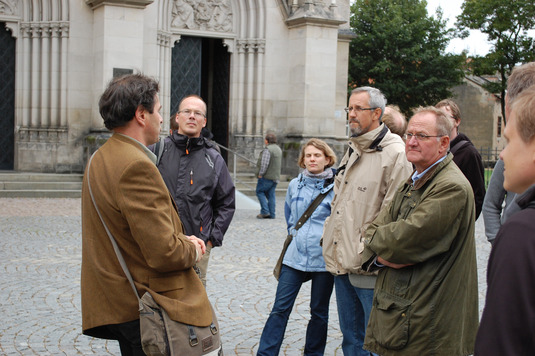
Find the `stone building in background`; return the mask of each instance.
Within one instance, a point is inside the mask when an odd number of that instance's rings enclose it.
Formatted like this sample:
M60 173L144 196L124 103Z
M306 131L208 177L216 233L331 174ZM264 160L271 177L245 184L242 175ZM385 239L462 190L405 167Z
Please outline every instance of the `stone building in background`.
M468 136L480 153L484 162L488 162L487 166L492 168L500 152L505 146L506 142L502 132L505 128L505 121L502 114L500 97L488 91L482 86L491 81L495 81L499 80L497 77L489 76L482 77L478 76L469 75L464 78L463 84L452 88L453 95L453 99L458 105L461 112L462 121L459 130Z
M217 142L250 158L256 157L263 144L263 137L267 131L275 132L285 152L285 165L289 175L295 172L298 146L309 137L321 137L334 145L340 153L346 138L346 114L349 41L353 37L349 27L349 0L0 0L0 92L2 97L0 123L0 169L27 172L82 172L89 154L110 137L98 112L98 99L111 77L138 71L158 79L161 85L164 125L162 132L167 132L169 115L176 111L181 97L193 93L200 95L208 102L208 124Z

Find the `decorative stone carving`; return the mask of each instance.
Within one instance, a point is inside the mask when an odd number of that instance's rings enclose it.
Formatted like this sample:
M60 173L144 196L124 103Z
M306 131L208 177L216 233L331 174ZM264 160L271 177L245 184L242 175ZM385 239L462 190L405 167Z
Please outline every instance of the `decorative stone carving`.
M171 34L166 32L160 31L159 31L157 36L158 44L163 47L167 47L169 48L172 42L171 41Z
M220 32L232 32L233 26L233 15L230 0L174 0L173 5L171 27L176 28Z
M16 0L0 0L0 14L9 15L16 15L18 11L17 10L17 5L18 1Z
M338 14L336 0L326 1L328 0L293 0L291 6L289 4L285 4L289 10L289 16L286 21L289 28L307 25L316 25L338 27L347 22L347 21Z
M24 142L29 143L33 142L54 143L66 143L68 138L68 128L64 127L47 128L45 127L20 127L18 131L18 136L19 142Z
M265 40L263 39L240 39L242 40L237 40L237 45L238 53L264 53L265 51Z
M20 28L21 28L21 32L24 38L44 38L51 37L55 38L60 37L69 37L69 22L59 22L42 22L38 23L22 22Z

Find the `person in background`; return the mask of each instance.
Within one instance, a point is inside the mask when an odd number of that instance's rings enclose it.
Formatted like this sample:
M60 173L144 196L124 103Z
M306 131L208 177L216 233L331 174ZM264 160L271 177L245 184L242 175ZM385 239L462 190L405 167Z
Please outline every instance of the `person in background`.
M214 144L206 140L200 133L206 124L206 104L198 95L188 95L181 100L178 111L175 117L178 127L169 137L165 138L163 152L159 160L158 167L164 181L175 201L186 233L196 235L206 243L206 253L203 259L197 264L202 282L206 287L207 269L212 247L222 246L224 236L232 220L235 210L235 187L225 162L219 152L214 148ZM153 145L148 149L157 150Z
M375 272L367 272L362 270L363 233L379 212L391 200L399 186L405 181L412 171L412 167L405 157L403 139L389 131L385 124L381 122L381 117L385 109L386 99L379 89L371 87L359 87L352 91L346 111L351 132L346 153L342 159L336 175L334 188L335 194L332 203L332 215L326 220L323 235L323 253L327 270L334 275L335 288L340 328L343 334L342 349L345 356L354 355L370 355L362 347L369 316L371 310L376 276Z
M82 193L82 244L81 289L82 326L84 335L107 339L118 340L122 355L142 356L138 299L124 273L101 219L105 222L120 249L140 296L149 291L154 299L169 315L171 319L196 326L208 326L212 321L212 310L205 290L193 267L202 257L205 251L204 242L196 237L184 235L181 222L165 184L155 165L156 157L146 146L155 143L158 139L163 120L160 114L161 105L158 97L159 85L155 80L140 74L134 74L114 79L110 82L99 100L99 110L105 125L113 134L93 156L84 174Z
M503 187L504 175L504 163L500 158L495 164L488 186L482 208L482 212L484 220L485 232L488 241L493 244L497 233L501 226L507 219L511 215L520 209L515 200L516 193L506 191Z
M262 151L258 159L256 175L258 178L256 189L256 194L261 207L260 214L259 213L256 218L263 219L269 218L273 220L276 216L276 203L275 192L280 176L282 160L282 151L276 143L276 136L270 133L265 136L264 142L266 147Z
M465 134L459 133L459 126L461 122L461 115L459 107L453 100L445 99L436 104L435 107L439 108L445 111L449 117L453 122L453 128L450 134L450 151L453 155L453 160L461 170L471 184L474 196L476 213L475 217L476 221L481 213L485 192L484 168L480 154L470 140Z
M383 116L382 120L392 133L394 133L403 138L407 126L407 122L404 115L400 111L399 107L395 105L387 105L385 108L385 112Z
M277 288L274 305L261 335L258 351L258 355L265 356L274 356L279 354L289 316L299 291L304 282L311 280L310 312L311 317L307 328L304 355L323 355L326 345L328 324L329 304L334 282L332 274L326 271L320 241L325 220L330 215L331 209L330 204L334 195L332 188L334 172L330 167L336 163L336 157L332 149L323 140L312 138L302 148L299 156L298 165L305 170L291 181L288 188L285 203L285 212L288 234L292 234L293 238L285 254ZM297 222L317 196L328 191L328 193L306 222L296 231L295 229Z
M506 191L503 187L503 183L504 179L503 174L504 166L502 160L498 160L493 170L483 204L483 215L485 226L485 231L488 241L493 243L498 230L508 217L520 209L515 200L515 193ZM505 99L505 114L507 120L510 114L510 107L516 98L523 90L535 85L535 62L530 62L523 65L515 67L512 72L507 81L507 91Z
M178 114L174 113L170 118L169 123L170 124L169 129L169 135L172 135L174 131L178 130L178 124L176 119L176 115Z
M517 194L516 201L521 210L508 218L497 233L489 258L487 270L487 291L485 304L475 344L475 356L535 355L535 301L534 297L535 293L535 85L519 94L511 104L508 122L503 134L508 142L500 157L504 163L504 188Z
M448 136L454 123L443 111L434 107L418 109L409 122L406 134L406 157L416 167L411 177L397 190L391 203L380 212L364 233L363 269L379 271L375 287L374 300L366 335L364 348L383 356L408 355L464 356L472 354L479 318L477 268L475 241L475 214L473 193L470 184L453 160Z

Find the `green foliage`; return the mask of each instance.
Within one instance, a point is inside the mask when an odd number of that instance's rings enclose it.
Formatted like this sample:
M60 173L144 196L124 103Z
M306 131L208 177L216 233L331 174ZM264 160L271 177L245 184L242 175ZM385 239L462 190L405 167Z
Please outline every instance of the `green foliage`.
M437 11L436 18L428 16L425 0L356 0L351 7L350 25L357 37L353 39L350 45L349 84L350 90L358 86L370 85L379 88L386 96L390 103L397 104L406 115L410 115L410 111L418 106L435 105L438 101L451 96L450 88L461 83L464 74L462 68L466 55L443 54L450 39L450 30L446 30L446 21L442 20L442 13Z
M505 118L504 107L504 100L507 78L515 65L535 60L535 40L528 36L527 30L535 28L535 4L533 0L465 0L462 6L462 13L457 17L458 35L462 37L468 36L468 29L477 29L486 34L489 42L493 43L493 48L485 57L477 57L473 59L471 68L474 74L478 75L499 73L501 77L501 82L487 88L493 92L501 94L502 106L502 113Z

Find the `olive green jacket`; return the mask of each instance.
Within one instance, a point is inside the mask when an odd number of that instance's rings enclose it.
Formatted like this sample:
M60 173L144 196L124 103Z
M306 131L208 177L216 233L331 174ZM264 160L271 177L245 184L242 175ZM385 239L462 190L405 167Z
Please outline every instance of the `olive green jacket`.
M401 269L381 267L376 283L373 304L366 335L364 348L384 356L393 355L469 355L473 353L475 338L478 326L478 287L474 232L475 222L474 196L470 185L449 154L444 160L432 168L413 186L411 178L400 188L387 208L382 211L365 232L365 249L363 253L364 268L371 270L377 265L373 262L377 255L392 263L412 265Z

